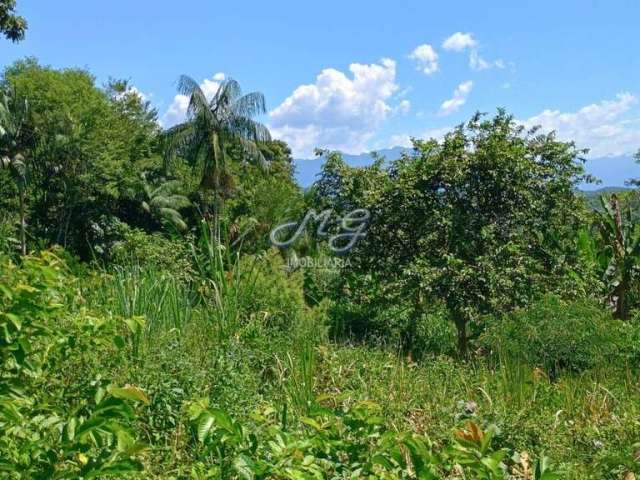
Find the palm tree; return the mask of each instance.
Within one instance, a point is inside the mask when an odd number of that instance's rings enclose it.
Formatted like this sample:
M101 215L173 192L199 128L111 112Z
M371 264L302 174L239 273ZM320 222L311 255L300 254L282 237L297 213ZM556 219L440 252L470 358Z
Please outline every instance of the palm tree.
M18 97L14 91L5 88L0 94L0 168L9 169L18 189L19 197L20 234L21 252L25 256L27 252L26 241L26 227L25 198L28 174L27 166L23 152L27 150L26 143L29 137L27 130L28 104L26 100Z
M187 76L181 76L177 87L180 93L189 97L189 103L186 121L171 128L166 132L167 144L167 160L179 155L192 165L200 168L200 187L202 213L206 216L208 212L208 193L213 193L213 212L216 225L225 200L231 189L231 173L229 168L227 148L239 144L249 158L266 167L266 161L258 146L258 142L268 141L271 137L267 128L252 118L266 112L264 96L259 91L243 95L239 85L234 79L227 79L221 83L214 96L209 101L197 82Z
M180 193L181 186L179 182L174 180L167 181L161 184L157 187L152 187L146 180L146 176L142 176L145 199L142 203L142 208L165 225L168 225L181 232L187 231L187 226L179 210L183 208L191 207L191 203L188 198Z

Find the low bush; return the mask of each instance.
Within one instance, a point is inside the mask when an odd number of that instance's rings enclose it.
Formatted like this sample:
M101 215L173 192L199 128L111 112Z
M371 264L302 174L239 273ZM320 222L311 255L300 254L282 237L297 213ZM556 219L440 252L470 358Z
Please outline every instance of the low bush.
M242 309L246 315L258 315L263 317L268 325L280 327L290 327L294 321L306 308L303 287L303 277L301 272L288 272L282 257L277 250L272 249L259 256L246 256L241 259L240 266L241 271L240 290L251 293L242 297Z
M188 243L185 239L173 240L159 233L149 234L141 230L127 228L122 234L121 238L113 244L109 252L111 256L111 264L117 266L128 267L132 265L143 267L149 267L166 273L178 280L186 282L192 280L194 273L192 262L192 254Z
M385 345L394 349L400 348L403 344L403 340L411 334L411 352L414 359L430 356L445 355L454 355L456 347L455 341L455 328L444 311L436 306L431 310L423 314L416 320L415 329L411 326L413 311L405 305L385 305L379 308L375 307L358 305L345 302L337 302L330 311L332 333L335 338L350 338L365 339L370 343Z
M617 362L623 365L627 361L633 361L635 355L630 347L636 330L633 326L613 319L610 313L594 302L584 300L569 303L550 295L527 308L490 322L480 341L483 347L499 357L508 357L543 369L553 377L563 371L580 372L600 366Z
M237 421L220 408L212 408L206 400L193 402L189 408L193 436L200 445L196 448L200 462L193 466L192 478L213 479L268 479L272 478L295 479L340 479L349 478L397 480L411 478L431 479L446 478L467 478L493 480L512 478L511 473L518 473L524 464L529 474L526 478L537 480L556 480L561 478L549 465L545 458L538 462L504 449L493 449L491 441L497 430L490 425L485 431L474 422L468 422L465 428L454 432L454 439L445 445L438 444L421 435L390 430L385 425L381 416L381 407L372 402L360 402L350 408L339 410L320 408L299 419L288 419L285 411L280 412L268 406L252 415L252 423L250 427Z

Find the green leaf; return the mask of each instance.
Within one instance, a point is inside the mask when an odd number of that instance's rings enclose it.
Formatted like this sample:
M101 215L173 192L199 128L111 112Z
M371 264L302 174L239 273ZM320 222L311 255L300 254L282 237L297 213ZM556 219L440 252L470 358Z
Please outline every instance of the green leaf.
M125 347L126 345L125 341L123 337L118 335L119 336L115 336L113 340L114 345L119 349L121 349Z
M197 432L197 436L199 441L203 443L206 439L214 424L215 419L210 413L206 412L202 416L201 420L199 422Z
M95 469L91 468L85 473L83 470L84 478L94 478L100 476L112 476L125 474L133 472L139 472L143 470L143 465L138 461L131 459L126 459Z
M136 386L127 386L122 388L114 387L109 387L108 392L113 396L117 398L141 402L147 405L151 404L149 399L142 389Z
M241 453L234 462L234 468L241 478L248 480L255 480L255 463L247 456Z

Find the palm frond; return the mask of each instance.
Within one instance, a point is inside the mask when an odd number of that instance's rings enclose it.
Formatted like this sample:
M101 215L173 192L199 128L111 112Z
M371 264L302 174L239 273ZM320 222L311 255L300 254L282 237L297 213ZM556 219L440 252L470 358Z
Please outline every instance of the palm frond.
M161 208L159 211L159 216L166 222L170 224L180 231L186 231L188 227L182 218L179 212L173 209L169 208Z
M266 113L266 102L263 94L259 92L252 92L237 99L233 104L233 112L235 116L242 117L251 117L264 114Z
M269 165L266 159L263 154L258 147L256 143L250 140L240 137L238 137L239 142L247 155L250 159L256 161L263 171L268 170Z
M175 210L179 210L183 208L187 208L191 206L190 200L186 197L178 194L163 196L157 196L150 200L150 207L159 209L166 208L170 208Z
M210 104L211 111L216 119L220 122L224 123L226 119L233 114L232 106L239 97L241 97L242 93L240 86L237 81L231 78L228 78L223 81L211 101Z
M187 110L187 118L195 118L201 116L212 120L208 101L199 84L189 76L183 75L179 78L178 85L178 90L181 94L189 97L189 104Z
M264 142L272 140L269 130L262 124L247 117L235 117L230 122L229 129L231 134L237 136L256 142Z

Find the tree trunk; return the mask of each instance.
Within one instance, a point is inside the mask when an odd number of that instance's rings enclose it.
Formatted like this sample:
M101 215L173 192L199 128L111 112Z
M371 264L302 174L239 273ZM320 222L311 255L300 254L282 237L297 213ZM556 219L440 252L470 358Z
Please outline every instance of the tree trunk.
M411 362L415 358L415 354L414 350L416 333L417 333L417 323L420 316L420 310L414 310L413 313L409 319L409 323L402 336L402 348L403 352L408 358Z
M618 286L614 292L614 296L616 297L616 302L614 314L614 317L621 320L628 320L629 314L627 306L627 283L623 280Z
M454 321L457 331L457 342L458 354L461 359L466 359L468 355L468 349L467 334L466 330L467 320L465 316L459 313L454 313Z
M20 220L21 253L23 257L27 255L26 236L26 228L25 209L24 188L20 188L19 198Z

